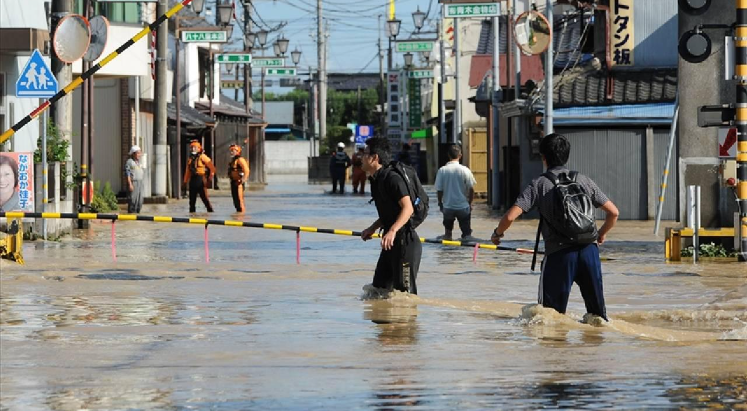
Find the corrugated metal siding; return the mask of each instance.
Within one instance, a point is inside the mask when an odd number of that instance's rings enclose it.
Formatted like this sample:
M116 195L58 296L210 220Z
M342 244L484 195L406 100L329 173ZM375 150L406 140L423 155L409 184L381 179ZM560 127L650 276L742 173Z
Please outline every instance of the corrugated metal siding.
M95 180L101 181L102 188L105 182L110 182L112 190L116 193L122 188L120 176L124 173L121 152L121 137L120 84L119 79L96 79L94 101L95 110L94 131L94 163L93 175Z
M677 179L679 174L677 166L678 164L677 160L678 156L676 144L673 150L668 179L662 216L663 220L677 220ZM655 175L650 177L656 182L657 191L655 193L657 200L660 193L661 178L663 174L669 140L669 130L665 129L654 129L654 167Z
M568 138L572 147L568 165L570 169L579 171L593 179L604 193L615 203L620 212L620 219L633 220L647 219L647 183L645 167L645 131L641 129L603 130L575 129L557 130ZM604 219L604 213L598 210L596 218Z
M95 81L94 110L94 142L93 177L103 185L108 181L115 193L119 192L122 186L121 177L124 171L121 156L121 124L120 101L120 88L119 79L97 79ZM81 101L81 89L77 88L73 93L73 161L80 167L81 128L80 123L81 113L80 109Z
M635 2L634 9L635 50L634 56L635 60L633 68L656 67L677 67L678 61L678 25L677 21L678 7L678 0L657 0L655 1L641 1Z

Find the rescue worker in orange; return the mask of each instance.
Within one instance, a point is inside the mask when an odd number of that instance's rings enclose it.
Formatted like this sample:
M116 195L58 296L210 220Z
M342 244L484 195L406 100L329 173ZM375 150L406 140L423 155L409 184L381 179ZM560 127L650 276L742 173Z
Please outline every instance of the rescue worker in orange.
M242 151L240 146L234 144L229 147L231 158L228 169L228 176L231 182L231 191L234 205L238 213L245 213L244 196L244 183L247 181L250 174L249 162L240 155Z
M189 212L192 213L196 212L196 199L199 194L208 212L214 211L207 194L208 181L212 181L216 172L215 167L209 157L205 155L200 144L197 140L191 140L190 147L191 154L188 160L183 183L189 186Z
M353 155L352 160L352 175L353 193L365 194L366 173L362 168L362 160L364 153L364 146L360 145L362 146L358 146L358 151ZM360 192L358 188L360 184Z

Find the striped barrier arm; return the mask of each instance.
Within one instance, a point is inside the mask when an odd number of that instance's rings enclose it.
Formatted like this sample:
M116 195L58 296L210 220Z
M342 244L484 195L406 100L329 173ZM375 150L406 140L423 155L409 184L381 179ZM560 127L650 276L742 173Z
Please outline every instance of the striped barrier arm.
M158 18L124 43L118 48L88 70L75 79L49 99L45 101L28 115L0 135L0 145L6 141L33 119L37 117L60 99L70 93L107 64L121 54L133 44L141 39L160 25L165 21L191 2L193 0L183 0Z
M248 222L233 220L217 220L185 217L153 216L134 214L81 213L62 213L46 212L42 213L20 212L0 212L0 218L27 218L60 219L102 220L119 221L146 221L164 223L182 223L206 226L210 225L282 230L298 232L321 233L348 236L359 237L363 234L358 231L277 224ZM467 247L493 250L510 251L525 254L533 253L532 249L515 248L481 243L420 238L421 243L438 244L446 246ZM375 234L374 238L379 238L379 234Z

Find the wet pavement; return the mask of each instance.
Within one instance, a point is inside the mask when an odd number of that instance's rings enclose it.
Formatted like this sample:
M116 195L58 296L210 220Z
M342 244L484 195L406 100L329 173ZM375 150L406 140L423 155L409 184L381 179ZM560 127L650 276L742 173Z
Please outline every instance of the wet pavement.
M585 307L575 286L566 316L535 306L539 275L530 271L531 256L482 249L473 264L473 249L425 244L418 284L420 296L395 295L389 300L362 300L362 287L370 282L379 251L378 242L337 235L301 233L301 264L297 266L295 232L218 226L208 227L210 264L205 264L204 227L197 225L142 222L116 222L116 262L112 261L111 222L92 222L91 228L56 242L27 242L24 248L25 266L0 261L0 410L244 409L535 409L539 408L670 409L747 409L747 270L742 263L664 263L662 238L652 235L653 222L621 222L601 248L602 255L614 259L603 264L609 324L597 327L580 323ZM284 181L247 194L247 215L233 215L230 197L213 196L216 214L196 213L196 217L355 230L362 230L377 217L366 196L324 194L326 187ZM508 233L504 245L532 248L537 221L518 221ZM472 219L476 237L488 238L500 217L479 204ZM187 216L185 200L165 205L146 205L143 215ZM418 233L431 239L443 232L436 207Z

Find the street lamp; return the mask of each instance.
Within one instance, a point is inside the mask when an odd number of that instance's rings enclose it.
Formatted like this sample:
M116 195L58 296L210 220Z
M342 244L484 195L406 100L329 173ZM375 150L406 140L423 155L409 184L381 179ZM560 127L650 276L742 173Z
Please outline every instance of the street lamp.
M302 52L300 51L296 48L291 54L292 61L296 67L299 64Z
M273 43L273 50L276 57L280 57L281 55L280 50L280 46L278 42L277 41Z
M217 5L218 11L217 17L218 17L217 23L224 26L229 24L231 19L232 11L233 13L232 7L233 6L224 0L219 4Z
M256 38L260 46L260 47L264 48L267 42L268 31L267 31L263 29L256 33Z
M224 65L228 73L231 73L234 67L235 63L228 63Z
M281 38L277 40L277 43L279 47L280 54L284 56L287 51L289 43L289 40L285 38L282 36Z
M404 54L404 61L405 67L410 67L412 66L413 58L413 54L409 52Z
M245 48L252 49L254 46L256 39L256 34L252 32L247 32L244 41L245 39Z
M430 60L430 58L431 52L429 51L423 51L425 52L421 52L424 59L426 60Z
M417 32L421 32L420 31L424 25L426 14L423 12L419 10L419 6L418 5L417 11L412 13L412 15L415 27L417 30Z
M387 22L389 30L390 36L390 37L395 38L396 38L399 33L400 30L401 20L397 19L392 19L394 20L388 20Z
M206 0L192 0L191 5L193 10L196 14L200 14L202 11L204 7L204 1Z

